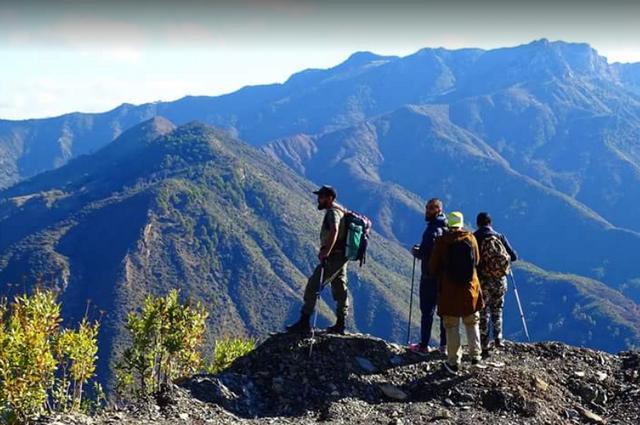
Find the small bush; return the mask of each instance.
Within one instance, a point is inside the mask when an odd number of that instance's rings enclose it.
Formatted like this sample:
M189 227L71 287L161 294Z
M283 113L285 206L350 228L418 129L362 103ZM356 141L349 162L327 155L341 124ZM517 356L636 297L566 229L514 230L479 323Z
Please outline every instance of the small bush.
M25 423L48 410L81 410L83 387L94 375L97 352L97 340L98 324L91 324L85 319L77 330L61 329L60 305L55 294L51 291L37 290L32 296L25 295L16 297L10 307L3 301L0 308L0 417L4 423Z
M204 339L208 314L202 305L181 304L178 298L178 290L174 290L164 297L147 296L140 313L129 313L126 328L131 335L131 346L124 351L116 366L118 392L125 397L139 397L158 392L162 385L177 378L191 375L201 370L202 362L200 350Z
M57 381L54 394L54 409L58 411L75 410L81 410L82 402L83 387L95 373L95 361L97 357L97 348L98 324L90 324L85 318L80 324L77 330L66 329L59 335L56 347L56 356L58 364L62 371L61 376Z
M229 367L236 359L245 355L255 349L255 342L252 340L247 340L236 338L226 338L216 341L213 360L207 370L208 373L216 374Z

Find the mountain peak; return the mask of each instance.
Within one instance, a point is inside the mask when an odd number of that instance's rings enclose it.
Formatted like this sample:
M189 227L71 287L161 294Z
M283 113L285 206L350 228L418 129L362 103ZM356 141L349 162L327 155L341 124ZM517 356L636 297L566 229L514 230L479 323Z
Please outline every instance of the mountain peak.
M360 65L376 60L388 58L387 56L382 56L369 51L359 51L350 55L344 63L348 63L352 65Z
M317 83L320 81L328 79L342 78L355 75L366 69L371 64L379 65L398 58L397 56L383 56L367 51L360 51L352 54L343 62L333 67L326 69L307 69L291 75L285 84L293 88L300 87L305 87L308 85Z
M599 54L592 46L587 43L580 43L560 41L561 40L553 41L545 38L531 42L527 45L528 47L547 50L553 52L562 57L566 62L574 71L591 73L604 71L607 66L607 59Z
M120 145L124 143L134 144L145 144L154 140L175 130L176 126L169 120L161 116L156 116L132 127L121 134L113 143Z
M165 134L173 131L176 127L172 122L165 118L161 116L156 116L142 124L147 124L151 128L160 133Z
M359 51L352 54L343 62L331 69L336 70L350 69L359 68L377 62L386 62L390 60L397 59L397 56L387 56L379 55L369 51Z

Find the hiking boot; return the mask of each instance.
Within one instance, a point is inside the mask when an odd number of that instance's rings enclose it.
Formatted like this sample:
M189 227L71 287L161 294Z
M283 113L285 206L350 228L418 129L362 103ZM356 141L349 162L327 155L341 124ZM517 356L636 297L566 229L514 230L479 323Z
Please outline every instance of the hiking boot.
M479 358L473 358L471 361L472 366L478 369L486 369L487 367L487 365Z
M484 348L486 349L482 349L481 356L482 359L486 359L490 357L490 352L488 348Z
M326 329L326 333L330 334L339 335L344 335L345 333L345 326L338 323L337 323L332 326L331 326Z
M326 329L327 334L344 335L345 333L345 323L344 318L338 318L335 324L332 326Z
M286 327L286 332L291 334L300 333L305 333L310 332L311 328L310 323L310 315L302 313L298 321L293 324Z
M455 365L450 365L448 361L444 361L443 364L444 369L449 373L453 375L457 375L460 369L459 366Z
M505 344L503 340L499 338L496 338L494 342L494 347L497 348L505 348L506 345Z
M433 351L429 346L425 346L421 343L415 343L408 346L408 350L418 355L425 357L431 352Z

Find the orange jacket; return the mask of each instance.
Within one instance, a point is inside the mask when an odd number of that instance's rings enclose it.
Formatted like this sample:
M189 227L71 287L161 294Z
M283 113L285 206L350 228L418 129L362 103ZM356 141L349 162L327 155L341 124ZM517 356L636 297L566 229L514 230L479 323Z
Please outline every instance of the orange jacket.
M470 282L463 284L453 281L447 270L448 257L449 247L454 241L468 239L470 241L475 253L476 267L480 259L478 244L473 234L465 230L450 230L437 240L430 258L430 273L438 278L438 315L443 316L465 317L481 310L484 306L480 285L476 269L474 268L473 276Z

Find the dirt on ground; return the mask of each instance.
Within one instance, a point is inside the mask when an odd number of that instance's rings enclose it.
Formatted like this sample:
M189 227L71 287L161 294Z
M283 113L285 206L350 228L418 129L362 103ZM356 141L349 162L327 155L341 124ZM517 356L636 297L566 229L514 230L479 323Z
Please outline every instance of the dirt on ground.
M309 351L312 340L289 335L274 335L245 357L239 359L228 369L217 375L199 375L168 388L149 401L132 404L118 410L111 408L97 416L59 415L43 419L43 424L197 424L308 424L312 423L385 424L571 424L596 423L640 425L640 352L628 352L615 355L555 343L521 344L507 343L506 347L493 350L490 357L479 366L472 366L465 360L461 372L454 376L442 368L443 357L437 351L421 357L404 348L367 335L350 334L344 336L316 335L311 357Z

